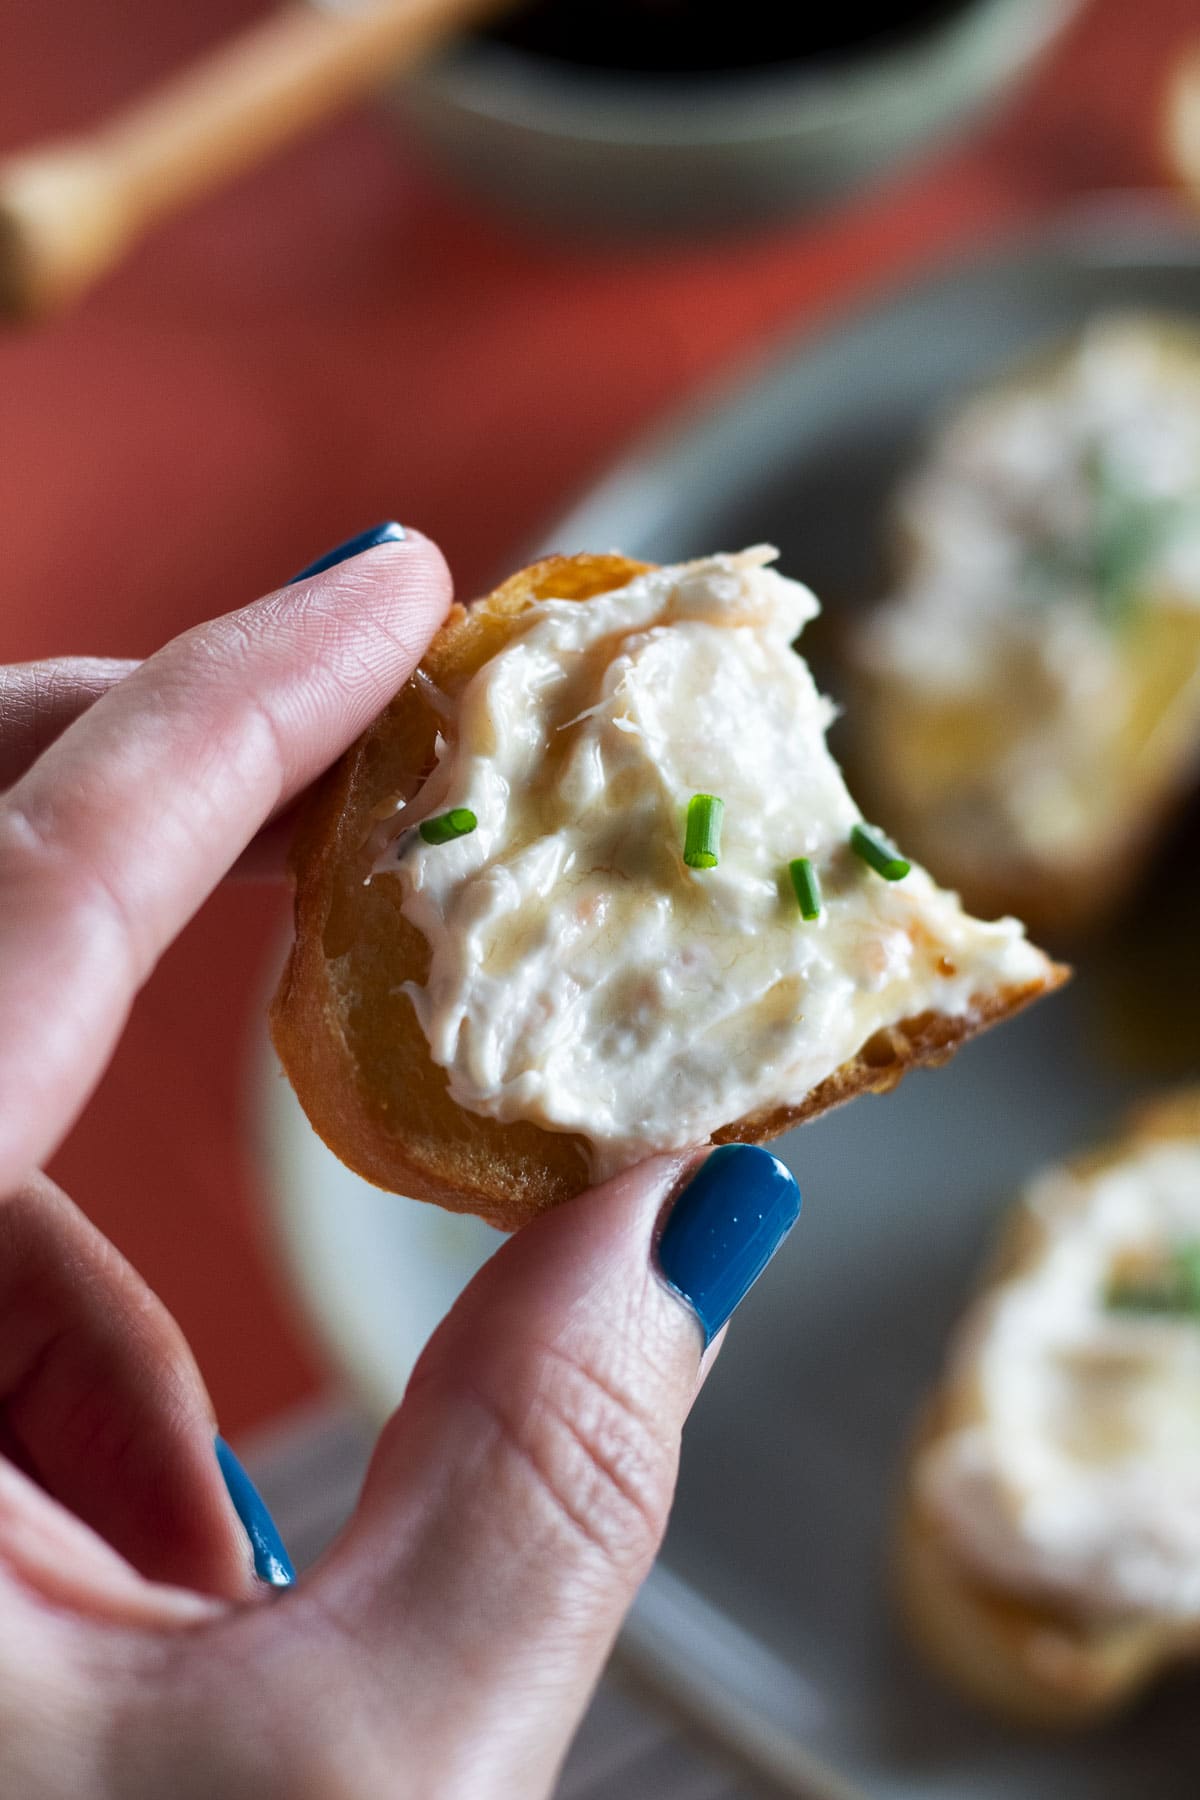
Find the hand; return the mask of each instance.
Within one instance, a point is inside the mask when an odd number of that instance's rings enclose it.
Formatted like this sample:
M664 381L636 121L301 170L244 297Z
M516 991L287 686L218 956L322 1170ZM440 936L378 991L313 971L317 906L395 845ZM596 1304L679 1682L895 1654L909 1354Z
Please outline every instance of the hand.
M787 1172L763 1151L727 1147L690 1175L682 1159L658 1159L543 1217L502 1248L435 1335L378 1446L355 1519L318 1568L281 1593L258 1581L213 1451L214 1415L180 1332L134 1272L37 1170L61 1140L104 1068L136 991L168 943L248 845L261 861L278 851L269 823L358 734L408 676L449 603L449 578L436 548L413 533L185 634L142 665L71 662L0 671L0 1626L0 1793L28 1800L287 1800L534 1799L547 1791L621 1620L658 1547L672 1495L681 1426L712 1356L705 1349L794 1219L800 1199ZM657 1257L651 1252L658 1216L684 1180Z

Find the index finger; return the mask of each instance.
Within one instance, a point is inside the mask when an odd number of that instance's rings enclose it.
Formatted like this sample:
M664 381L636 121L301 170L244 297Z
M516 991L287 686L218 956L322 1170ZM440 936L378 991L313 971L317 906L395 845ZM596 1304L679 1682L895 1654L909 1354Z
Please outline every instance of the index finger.
M0 1196L49 1155L70 1126L106 1064L135 994L165 948L267 818L334 759L381 710L410 675L449 603L452 583L439 550L419 534L411 533L181 635L96 701L0 800Z

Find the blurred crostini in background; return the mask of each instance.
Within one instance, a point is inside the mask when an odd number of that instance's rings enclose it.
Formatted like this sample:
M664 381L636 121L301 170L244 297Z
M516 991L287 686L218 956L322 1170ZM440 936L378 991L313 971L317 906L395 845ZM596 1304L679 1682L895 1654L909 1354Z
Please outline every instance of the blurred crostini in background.
M1088 1726L1124 1706L1165 1670L1200 1654L1200 1090L1190 1087L1142 1108L1114 1143L1036 1176L1007 1216L984 1284L961 1320L908 1464L896 1568L906 1619L920 1645L952 1683L1008 1721L1061 1728Z
M1012 911L1060 937L1115 916L1200 771L1200 324L1154 313L1099 314L1068 344L1049 348L959 403L944 417L894 496L891 519L896 586L856 632L853 655L860 689L854 724L882 820L986 916Z

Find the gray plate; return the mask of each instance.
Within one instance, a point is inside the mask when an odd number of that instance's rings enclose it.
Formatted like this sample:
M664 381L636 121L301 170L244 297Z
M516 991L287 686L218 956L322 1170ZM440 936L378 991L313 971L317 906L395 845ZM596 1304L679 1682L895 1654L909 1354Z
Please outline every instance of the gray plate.
M1122 940L1082 961L1073 988L971 1047L950 1066L806 1127L778 1144L806 1195L801 1224L738 1320L686 1434L680 1491L665 1550L625 1633L626 1653L777 1776L803 1794L1083 1800L1171 1800L1196 1795L1195 1684L1180 1675L1103 1733L1063 1744L1000 1729L958 1703L915 1663L895 1627L887 1599L887 1532L906 1436L991 1229L1017 1186L1036 1166L1104 1136L1126 1103L1156 1086L1169 1066L1200 1068L1200 1044L1166 1046L1152 1011L1122 1012L1123 995L1154 990L1155 967L1132 961ZM664 561L768 538L782 546L782 565L839 606L878 587L881 501L937 408L1024 349L1067 332L1097 307L1118 304L1200 312L1200 245L1179 227L1109 211L1045 241L936 276L819 340L790 349L622 467L547 537L557 550L610 547ZM270 1098L272 1155L285 1196L284 1234L313 1310L360 1387L381 1407L400 1391L420 1337L492 1241L483 1228L373 1194L327 1159L276 1085ZM1170 906L1143 899L1150 925L1135 941L1170 942Z

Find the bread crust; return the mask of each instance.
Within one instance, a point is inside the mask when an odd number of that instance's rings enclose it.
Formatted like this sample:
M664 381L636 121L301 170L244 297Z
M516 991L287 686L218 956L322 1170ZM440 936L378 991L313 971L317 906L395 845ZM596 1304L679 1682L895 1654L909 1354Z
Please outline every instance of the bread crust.
M1083 1616L1063 1604L1021 1596L979 1576L956 1555L941 1524L921 1498L921 1462L941 1440L980 1416L980 1398L965 1384L942 1383L924 1410L908 1457L894 1543L893 1576L899 1607L919 1648L950 1684L1004 1719L1029 1726L1070 1730L1093 1725L1126 1706L1166 1667L1200 1654L1200 1625L1151 1614L1108 1619ZM1127 1131L1113 1146L1072 1160L1071 1171L1086 1179L1119 1162L1139 1146L1175 1138L1200 1139L1200 1090L1197 1086L1143 1107L1132 1115ZM1019 1205L1009 1216L982 1285L984 1292L1033 1268L1044 1254L1045 1238L1034 1217Z
M625 584L653 565L615 556L550 557L520 572L471 608L455 606L432 643L418 673L316 788L301 819L293 852L296 936L271 1010L271 1031L280 1059L315 1130L342 1161L375 1185L480 1216L503 1229L513 1229L589 1185L588 1162L584 1138L523 1122L506 1124L468 1112L449 1098L446 1073L434 1064L411 1002L399 987L426 977L430 955L424 938L400 911L398 883L364 883L373 858L366 841L382 806L415 793L433 762L439 692L453 704L475 672L506 643L520 614L541 598L585 600ZM1060 984L1068 972L1047 961L1042 979L979 996L963 1018L927 1012L878 1033L850 1060L793 1106L766 1110L721 1127L712 1140L761 1142L860 1094L890 1089L911 1068L944 1061L965 1039Z

